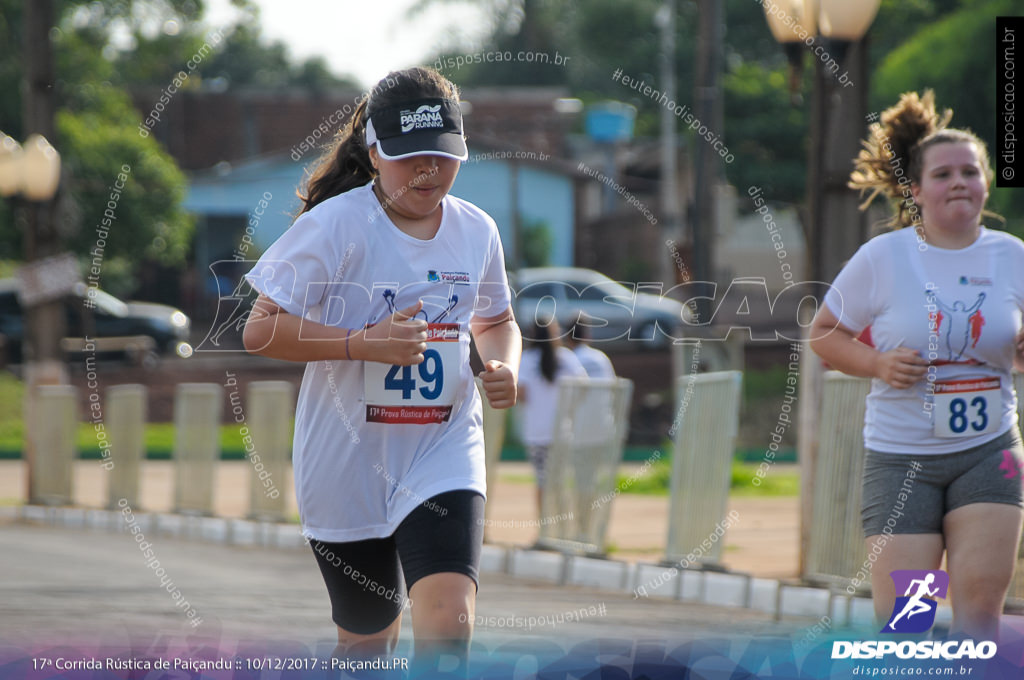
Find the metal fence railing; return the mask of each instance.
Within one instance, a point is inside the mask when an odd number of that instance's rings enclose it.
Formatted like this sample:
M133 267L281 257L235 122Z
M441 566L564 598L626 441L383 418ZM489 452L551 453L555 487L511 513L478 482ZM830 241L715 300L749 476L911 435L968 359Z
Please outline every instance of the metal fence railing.
M673 427L675 435L671 475L669 521L666 555L668 561L687 560L697 547L708 541L710 549L702 549L697 563L704 566L715 566L720 562L722 543L718 536L726 513L735 443L738 427L742 380L741 371L720 371L679 377L677 387L679 398Z
M848 376L837 371L827 371L824 376L818 452L813 490L811 523L804 578L811 582L845 586L861 567L866 557L866 551L860 516L864 452L863 437L865 402L871 383L869 379Z
M622 378L612 379L564 378L559 381L559 388L554 437L548 454L545 487L541 495L541 516L538 542L540 546L584 554L604 554L606 547L606 539L611 510L610 497L616 486L618 469L622 459L628 428L628 415L633 389L632 381Z

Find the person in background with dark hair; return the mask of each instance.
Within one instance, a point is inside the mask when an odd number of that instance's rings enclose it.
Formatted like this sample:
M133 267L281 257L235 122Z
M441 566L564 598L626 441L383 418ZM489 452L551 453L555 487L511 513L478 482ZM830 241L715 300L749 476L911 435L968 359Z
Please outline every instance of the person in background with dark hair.
M461 659L464 674L474 619L483 531L485 480L481 403L469 365L470 332L484 363L483 390L492 408L513 407L522 341L511 309L500 238L494 221L478 207L448 194L467 152L457 87L432 69L414 68L389 74L360 105L310 179L301 214L246 277L260 293L243 335L247 351L280 359L308 362L298 398L293 451L295 484L302 525L326 583L338 632L337 656L392 655L398 642L406 590L411 601L415 647L414 668L435 670L441 655Z
M585 369L588 377L595 379L612 379L616 377L615 370L607 354L589 345L590 332L588 327L577 322L571 325L569 332L565 336L566 346L571 349Z
M536 497L539 517L545 481L544 473L548 450L553 440L558 393L557 381L561 378L570 376L587 377L586 371L573 352L561 343L562 332L556 319L552 318L542 323L535 321L525 341L518 379L520 410L520 427L521 439L526 448L527 455L534 468L537 482L537 492Z
M932 92L906 94L873 125L850 180L852 187L888 196L896 204L895 229L864 244L840 272L811 325L812 349L844 374L873 378L866 406L862 520L868 552L877 556L871 575L875 613L881 623L888 620L898 595L889 574L896 569L938 570L945 551L952 595L954 634L996 641L1003 604L1014 572L1022 526L1024 451L1019 434L1011 368L1023 368L1024 242L1005 232L987 229L981 222L992 176L985 144L972 133L945 127L952 113L937 114ZM870 324L875 349L855 339ZM958 342L947 342L954 328L959 329Z

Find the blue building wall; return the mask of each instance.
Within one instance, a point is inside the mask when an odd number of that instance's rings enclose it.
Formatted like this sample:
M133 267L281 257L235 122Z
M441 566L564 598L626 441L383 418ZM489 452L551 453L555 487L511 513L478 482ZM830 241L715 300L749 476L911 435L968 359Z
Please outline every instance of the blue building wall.
M510 268L515 266L512 200L513 190L517 193L517 202L521 224L542 219L547 223L553 238L550 262L551 266L572 266L574 247L574 189L572 180L563 174L521 164L514 164L501 160L478 161L463 164L451 193L477 205L491 215L497 224Z
M187 210L203 218L238 218L237 233L197 234L200 243L199 252L213 258L220 256L226 247L240 247L246 224L259 220L252 237L254 246L244 253L247 259L255 259L289 227L301 203L294 192L304 176L305 163L292 161L287 155L238 165L221 174L209 171L190 178L185 204ZM546 222L554 240L549 263L554 266L572 266L574 247L574 200L572 179L560 173L501 160L488 160L463 164L451 193L479 206L493 217L498 226L509 267L515 267L515 243L512 222L513 189L517 188L517 202L521 222L541 220ZM268 204L262 215L254 215L262 200ZM517 187L513 186L513 171L516 175ZM207 221L201 219L200 231Z

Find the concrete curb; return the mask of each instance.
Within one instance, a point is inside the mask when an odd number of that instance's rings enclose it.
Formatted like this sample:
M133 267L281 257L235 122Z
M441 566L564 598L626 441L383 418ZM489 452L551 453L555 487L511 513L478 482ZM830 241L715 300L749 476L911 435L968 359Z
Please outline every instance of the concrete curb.
M576 585L658 600L688 602L743 609L771 614L778 620L791 617L829 618L832 626L870 626L874 620L871 599L805 585L753 577L747 574L683 569L651 563L632 563L611 559L599 559L502 545L484 544L479 568L485 573L503 573L514 577L562 585ZM163 536L234 546L300 550L306 543L297 525L255 520L141 512L132 514L140 531L149 536ZM128 533L130 528L121 511L26 505L0 507L0 521L43 524L63 528L79 528ZM944 611L940 610L937 622L942 623Z

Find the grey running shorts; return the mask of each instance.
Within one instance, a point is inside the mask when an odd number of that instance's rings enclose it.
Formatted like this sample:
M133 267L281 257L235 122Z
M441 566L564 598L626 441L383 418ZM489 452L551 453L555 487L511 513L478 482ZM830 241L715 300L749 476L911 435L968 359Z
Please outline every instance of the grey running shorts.
M1016 427L984 444L959 452L923 455L883 453L867 449L864 469L862 503L862 521L865 537L887 533L902 534L942 533L944 515L955 509L973 503L1000 503L1024 507L1022 480L1024 473L1024 449L1018 431Z

